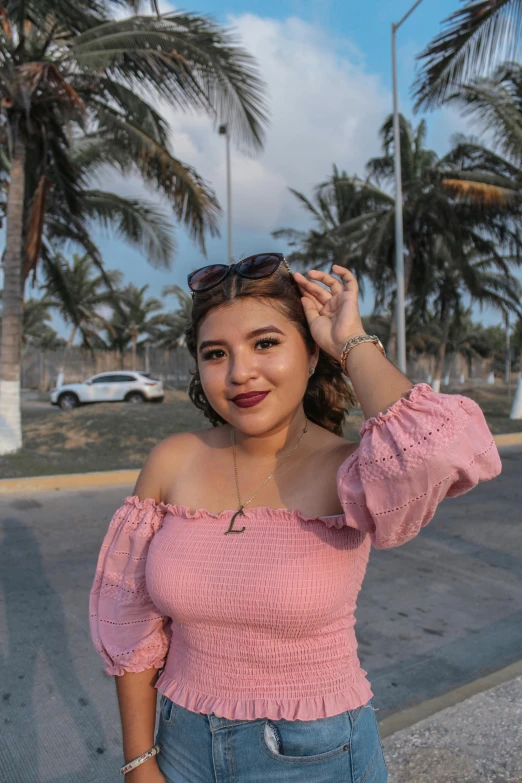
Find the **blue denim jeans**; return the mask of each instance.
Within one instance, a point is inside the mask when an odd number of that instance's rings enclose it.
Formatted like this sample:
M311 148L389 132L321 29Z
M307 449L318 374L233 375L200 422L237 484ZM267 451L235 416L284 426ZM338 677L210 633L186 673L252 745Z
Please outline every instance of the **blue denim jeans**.
M331 717L307 721L274 720L263 718L252 720L234 720L192 712L162 696L160 704L160 720L156 741L162 748L157 758L159 766L168 783L386 783L388 775L372 700L365 705Z

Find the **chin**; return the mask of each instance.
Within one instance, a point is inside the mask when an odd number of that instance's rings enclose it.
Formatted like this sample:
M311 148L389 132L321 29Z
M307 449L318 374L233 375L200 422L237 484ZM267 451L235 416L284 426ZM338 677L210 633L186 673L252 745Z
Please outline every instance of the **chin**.
M246 435L255 436L264 434L278 427L286 420L292 416L292 411L284 412L280 410L266 411L261 410L256 408L250 408L230 410L220 414L231 426L239 430Z

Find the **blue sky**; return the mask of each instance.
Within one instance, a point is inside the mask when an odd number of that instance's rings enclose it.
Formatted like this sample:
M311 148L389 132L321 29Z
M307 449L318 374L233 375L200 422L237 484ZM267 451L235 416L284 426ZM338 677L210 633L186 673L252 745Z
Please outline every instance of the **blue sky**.
M365 161L379 152L377 129L392 109L391 86L391 24L405 14L414 0L287 0L256 2L245 0L203 0L184 6L184 10L210 14L222 23L235 26L245 47L257 57L261 72L268 84L272 118L264 153L252 160L233 150L232 168L234 255L236 259L255 252L287 249L285 242L272 239L270 232L283 226L306 228L308 220L287 188L292 187L310 194L313 186L330 174L332 163L352 174L363 174ZM117 239L95 232L94 237L102 250L107 267L122 269L126 281L141 286L148 283L150 295L160 296L163 285L177 283L186 286L186 273L206 263L227 260L226 221L223 215L220 238L209 241L207 260L179 226L176 231L178 251L169 271L154 270L140 254ZM225 153L223 137L218 137L207 117L175 114L166 112L172 127L174 152L213 184L221 203L225 206ZM415 75L415 57L440 29L440 22L459 7L458 0L425 0L398 32L399 83L401 110L411 117L410 89ZM445 110L427 116L429 129L428 144L440 153L447 151L452 133L467 129L456 113ZM151 198L138 180L124 183L111 175L103 178L103 187L129 195ZM362 305L363 312L370 311L372 303L370 295ZM484 320L496 322L496 316L486 313ZM163 0L160 7L164 12L170 6ZM62 329L55 318L55 328Z

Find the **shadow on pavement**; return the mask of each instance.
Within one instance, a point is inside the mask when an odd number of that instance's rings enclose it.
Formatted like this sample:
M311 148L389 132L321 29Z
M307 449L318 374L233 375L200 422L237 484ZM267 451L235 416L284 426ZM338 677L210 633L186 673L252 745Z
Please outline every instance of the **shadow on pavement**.
M86 779L95 782L100 771L95 758L106 753L107 745L101 721L89 698L70 651L63 603L46 576L39 545L31 529L18 518L11 516L3 519L3 538L0 550L0 585L5 603L0 664L2 740L0 750L0 766L3 780L9 783L69 783L73 780ZM76 747L73 756L86 758L84 770L76 768L54 777L52 769L56 769L56 756L67 758L69 744L83 743L81 754ZM50 716L45 732L46 742L42 742L42 722L46 720L46 704L59 698L63 706L59 724ZM114 759L114 769L120 761Z

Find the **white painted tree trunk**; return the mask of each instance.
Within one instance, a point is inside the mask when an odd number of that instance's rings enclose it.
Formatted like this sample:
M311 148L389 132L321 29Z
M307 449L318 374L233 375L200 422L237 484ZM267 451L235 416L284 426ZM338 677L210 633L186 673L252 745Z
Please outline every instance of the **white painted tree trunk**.
M487 380L487 384L490 385L494 385L495 383L495 377L493 372L491 372L488 376Z
M20 449L22 445L21 418L20 409L20 381L16 381L0 380L0 454L4 455L14 453Z
M435 378L432 384L432 390L435 392L439 393L440 391L441 382L440 377L439 378Z
M518 384L513 403L510 415L510 419L515 420L522 420L522 378L520 378Z
M0 455L10 454L20 449L22 442L20 403L20 376L23 304L23 289L21 276L25 172L25 148L19 130L13 145L10 168L10 181L8 189L5 252L3 260L4 274L1 355L0 406Z

